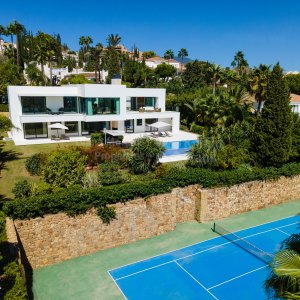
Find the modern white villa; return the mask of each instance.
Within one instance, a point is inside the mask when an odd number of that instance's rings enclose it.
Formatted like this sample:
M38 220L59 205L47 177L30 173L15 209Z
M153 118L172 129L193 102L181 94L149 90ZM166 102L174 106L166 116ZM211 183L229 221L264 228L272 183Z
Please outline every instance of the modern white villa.
M54 137L59 134L79 141L84 140L92 133L104 130L108 132L117 132L134 135L156 130L150 125L159 121L167 124L163 130L172 132L172 136L179 133L180 112L165 111L165 99L166 93L165 89L148 88L128 88L116 79L111 85L99 84L91 84L69 85L58 87L20 86L8 86L10 117L15 128L9 133L16 145L20 145L43 142L51 142ZM60 123L69 129L60 131L48 127L55 123Z

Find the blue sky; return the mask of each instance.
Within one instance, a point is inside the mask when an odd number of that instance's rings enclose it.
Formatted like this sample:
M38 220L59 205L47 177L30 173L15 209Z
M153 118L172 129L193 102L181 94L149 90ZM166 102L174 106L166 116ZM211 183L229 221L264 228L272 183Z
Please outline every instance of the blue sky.
M122 1L118 0L76 1L50 1L22 0L6 1L2 0L0 8L0 24L4 25L15 19L23 24L34 33L39 30L49 33L60 33L62 40L75 50L79 48L78 41L80 35L90 35L96 43L100 42L105 43L106 36L111 33L118 33L122 38L124 45L129 49L135 44L142 50L153 50L162 56L166 49L172 49L176 54L181 47L187 48L191 59L206 60L220 64L225 67L230 65L234 55L238 50L242 50L251 66L262 64L273 64L279 61L285 70L300 70L300 0L294 0L233 0L155 1Z

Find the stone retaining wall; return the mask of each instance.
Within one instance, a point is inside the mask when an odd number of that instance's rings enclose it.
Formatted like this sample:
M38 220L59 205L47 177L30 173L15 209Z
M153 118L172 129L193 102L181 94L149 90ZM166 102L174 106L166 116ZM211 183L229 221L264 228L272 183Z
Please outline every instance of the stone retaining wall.
M141 199L130 201L125 204L119 203L115 205L117 215L117 219L112 221L109 225L103 224L100 218L96 215L95 210L91 210L86 214L75 217L69 217L63 213L27 220L16 220L15 225L29 261L33 269L49 265L90 253L158 235L175 229L177 223L195 220L202 222L213 220L244 212L285 202L290 200L299 199L300 191L300 176L292 178L282 178L278 181L266 182L250 182L228 188L201 189L198 185L175 189L170 193L150 197L145 200Z

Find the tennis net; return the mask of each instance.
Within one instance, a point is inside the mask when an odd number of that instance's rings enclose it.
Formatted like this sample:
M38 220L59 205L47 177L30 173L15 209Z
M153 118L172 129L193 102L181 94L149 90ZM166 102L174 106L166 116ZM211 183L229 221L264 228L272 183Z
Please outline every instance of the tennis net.
M246 240L245 239L240 237L236 234L225 229L219 225L218 226L215 222L212 230L229 241L235 244L244 250L251 254L265 263L268 264L272 261L274 256L273 255L269 253L264 251Z

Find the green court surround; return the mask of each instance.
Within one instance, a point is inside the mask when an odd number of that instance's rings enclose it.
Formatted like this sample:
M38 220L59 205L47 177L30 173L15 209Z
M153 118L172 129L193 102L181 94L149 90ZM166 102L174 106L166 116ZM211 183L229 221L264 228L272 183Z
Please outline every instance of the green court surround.
M108 270L164 253L212 238L217 236L210 230L213 222L203 223L190 222L177 225L176 230L159 236L115 248L105 250L50 266L34 270L33 275L33 287L34 299L43 300L96 300L101 299L105 300L124 299L120 292L106 271ZM230 230L238 230L294 215L300 212L300 200L287 203L256 211L248 212L218 221L219 224Z

